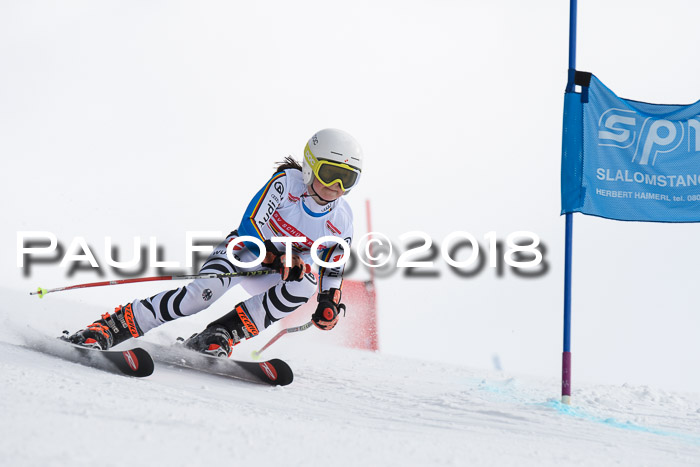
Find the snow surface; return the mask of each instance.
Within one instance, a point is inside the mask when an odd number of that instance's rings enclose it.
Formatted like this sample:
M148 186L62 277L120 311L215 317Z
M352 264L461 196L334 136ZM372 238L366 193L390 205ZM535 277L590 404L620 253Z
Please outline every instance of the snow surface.
M700 465L700 394L675 393L644 386L576 385L572 407L558 403L559 381L480 370L318 344L314 339L316 329L285 337L268 349L266 356L284 358L296 372L291 386L271 388L158 364L152 377L137 379L111 374L52 357L18 345L43 335L59 334L60 323L96 314L81 303L54 301L52 315L35 310L30 314L0 306L0 412L0 465L17 466L108 465L458 465ZM235 349L244 358L275 334L272 329ZM165 325L142 339L159 343L170 336ZM197 316L172 323L197 331ZM3 296L28 303L6 291Z

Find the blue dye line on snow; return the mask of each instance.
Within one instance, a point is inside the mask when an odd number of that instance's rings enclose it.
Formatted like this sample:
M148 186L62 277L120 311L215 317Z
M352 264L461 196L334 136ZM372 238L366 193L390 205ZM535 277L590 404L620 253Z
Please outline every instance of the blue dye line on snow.
M591 422L599 423L616 428L668 437L677 438L695 445L700 445L700 436L670 431L636 424L629 421L624 422L613 418L609 418L593 415L582 409L577 407L564 404L556 400L552 400L545 402L529 402L525 400L517 395L515 380L511 379L498 384L489 383L482 379L477 385L479 389L493 394L498 396L502 399L507 399L511 402L516 402L553 409L562 414Z
M562 414L593 422L605 424L612 427L663 436L678 438L700 446L700 437L687 434L653 428L635 424L629 421L624 422L611 418L607 418L593 415L581 409L567 405L555 400L551 400L547 402L535 404L541 406L551 408Z

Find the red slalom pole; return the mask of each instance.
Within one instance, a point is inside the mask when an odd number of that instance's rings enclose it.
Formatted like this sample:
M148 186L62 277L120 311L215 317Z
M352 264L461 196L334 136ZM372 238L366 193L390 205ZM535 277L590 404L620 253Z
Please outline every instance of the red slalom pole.
M272 268L263 270L238 272L231 273L182 275L178 276L158 276L128 279L117 280L88 283L50 289L45 289L40 287L34 292L30 292L30 295L38 295L41 299L45 294L56 292L82 288L86 288L115 285L132 283L136 283L154 281L177 280L210 279L263 275L280 272Z

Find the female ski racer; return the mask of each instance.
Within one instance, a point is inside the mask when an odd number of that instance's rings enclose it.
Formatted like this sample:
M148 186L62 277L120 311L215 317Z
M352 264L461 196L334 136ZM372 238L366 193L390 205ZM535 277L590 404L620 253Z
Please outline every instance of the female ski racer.
M113 314L106 313L98 320L67 338L71 343L106 350L133 337L139 337L164 323L200 312L222 297L226 291L239 284L253 296L234 306L233 310L208 325L204 330L185 341L187 348L217 356L230 356L234 345L253 336L307 302L318 289L318 306L312 316L313 323L322 330L330 330L335 326L341 309L345 307L341 302L341 286L344 266L319 269L318 280L310 270L310 248L316 239L326 236L340 237L350 245L353 233L353 214L343 196L359 183L364 155L359 144L349 133L336 129L324 129L313 135L306 145L302 167L290 157L280 164L272 177L251 200L237 229L232 232L213 251L201 268L200 273L230 273L271 268L279 272L253 277L230 277L207 279L197 279L182 287L116 307ZM252 236L265 244L264 260L259 266L245 268L235 265L227 258L227 245L239 236ZM249 241L236 244L232 250L234 257L243 264L253 261L262 253L256 243ZM341 243L324 243L319 249L319 258L327 262L336 262L345 252ZM271 241L271 237L306 237L306 241L292 242L291 266L287 266L285 243Z

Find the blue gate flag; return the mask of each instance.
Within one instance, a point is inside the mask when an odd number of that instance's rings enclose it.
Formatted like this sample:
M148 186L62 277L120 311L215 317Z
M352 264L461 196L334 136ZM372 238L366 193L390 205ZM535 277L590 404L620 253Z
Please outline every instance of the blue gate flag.
M576 84L581 86L581 92L566 92L565 97L563 132L561 185L562 213L578 212L617 220L671 222L700 222L700 101L689 105L667 105L646 103L619 98L592 74L576 71Z

